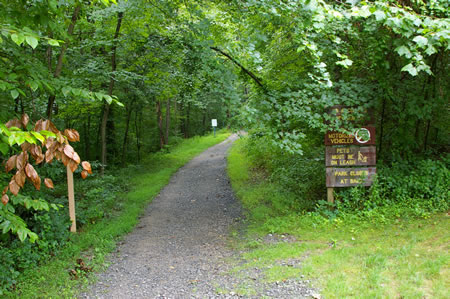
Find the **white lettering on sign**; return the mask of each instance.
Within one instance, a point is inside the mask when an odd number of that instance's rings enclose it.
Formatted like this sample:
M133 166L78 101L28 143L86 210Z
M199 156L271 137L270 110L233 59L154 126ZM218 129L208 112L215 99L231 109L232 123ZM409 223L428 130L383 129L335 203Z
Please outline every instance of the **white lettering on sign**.
M212 125L213 127L217 127L217 119L212 119Z

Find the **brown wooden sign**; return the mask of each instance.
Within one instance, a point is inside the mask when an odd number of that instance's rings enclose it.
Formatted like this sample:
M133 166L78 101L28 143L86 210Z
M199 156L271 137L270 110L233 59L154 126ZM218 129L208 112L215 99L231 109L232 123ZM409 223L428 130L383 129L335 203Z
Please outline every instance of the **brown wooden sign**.
M375 127L367 126L368 127L363 127L355 130L355 133L351 135L335 131L328 131L325 135L325 145L329 146L334 145L375 145Z
M376 171L376 167L369 167L365 168L326 168L326 183L327 187L347 187L356 186L361 184L365 186L370 186L373 182Z
M353 146L347 147L326 147L326 167L335 166L371 166L376 165L376 146L361 147Z

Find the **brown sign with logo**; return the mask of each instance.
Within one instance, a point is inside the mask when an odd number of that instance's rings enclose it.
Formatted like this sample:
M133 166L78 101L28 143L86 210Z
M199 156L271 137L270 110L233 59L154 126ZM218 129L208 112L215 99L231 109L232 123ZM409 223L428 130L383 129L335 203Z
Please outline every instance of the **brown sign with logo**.
M327 187L348 187L360 185L369 186L371 185L374 179L376 171L376 167L369 167L365 168L327 168L326 171L327 176L326 179L326 183Z
M376 165L376 146L361 147L353 146L347 147L326 147L326 167L353 166L369 166Z
M375 145L375 127L369 126L354 130L355 134L350 135L348 134L335 131L328 131L325 135L325 145L329 146L336 145Z

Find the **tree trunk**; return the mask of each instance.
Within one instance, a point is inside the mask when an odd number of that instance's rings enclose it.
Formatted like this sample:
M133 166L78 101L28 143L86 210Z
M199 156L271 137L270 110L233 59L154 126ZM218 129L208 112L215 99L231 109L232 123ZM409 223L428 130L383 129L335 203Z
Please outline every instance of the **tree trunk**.
M138 124L139 122L139 109L136 109L135 114L135 133L136 137L137 155L137 161L139 164L140 160L140 150L141 146L140 141L140 129Z
M171 103L169 102L172 100L168 99L166 105L166 109L165 126L165 141L167 145L169 142L170 123L170 107Z
M126 155L128 143L128 137L129 127L131 116L133 109L133 102L135 101L132 101L129 106L126 107L127 111L126 125L123 142L122 151L122 165L125 166L126 162Z
M380 125L380 129L379 144L379 149L378 153L380 154L382 153L383 145L384 126L385 111L386 101L386 100L384 97L382 104L382 109Z
M190 118L190 106L191 106L189 102L186 110L186 114L185 127L184 138L188 138L190 137L189 134Z
M156 101L156 111L158 128L159 134L159 138L160 148L163 149L165 144L165 140L163 127L163 123L161 107L161 103L160 101Z
M62 71L63 61L64 56L67 49L68 48L69 40L67 40L62 44L55 71L54 74L54 78L58 78L60 75ZM75 9L72 15L71 22L68 28L68 36L71 36L73 33L74 27L81 9L81 4L78 4L75 8ZM52 110L54 103L55 99L55 95L51 95L48 100L46 113L48 119L51 119L52 114ZM48 62L49 67L51 67L51 62L52 61ZM48 53L51 54L51 52Z
M107 153L106 131L109 113L110 111L110 104L105 103L103 109L103 114L101 126L101 137L102 143L101 160L101 164L100 175L103 175L107 161L106 157ZM115 82L114 73L116 70L116 60L117 40L120 30L123 17L123 12L118 12L118 16L116 30L114 36L111 60L112 72L109 85L108 91L108 95L112 96L112 94Z
M208 110L204 109L202 119L202 135L204 135L205 134L207 130L206 125L206 111Z

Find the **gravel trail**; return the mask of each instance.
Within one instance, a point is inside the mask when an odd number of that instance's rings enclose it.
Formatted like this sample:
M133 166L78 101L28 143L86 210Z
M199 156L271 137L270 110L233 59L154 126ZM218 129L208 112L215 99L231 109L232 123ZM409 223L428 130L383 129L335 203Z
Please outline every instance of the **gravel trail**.
M146 210L135 230L124 238L111 258L111 265L106 272L98 274L98 282L86 293L79 298L225 298L240 297L232 291L236 288L249 288L253 291L246 297L300 298L313 294L313 290L309 289L302 281L290 281L271 285L259 282L257 269L243 275L251 278L243 279L241 272L238 278L228 272L232 267L229 260L239 255L226 245L231 227L239 223L241 218L241 206L234 197L226 171L226 154L233 141L237 139L237 135L233 135L222 143L210 148L195 158L183 167L171 178L170 182L153 201Z

